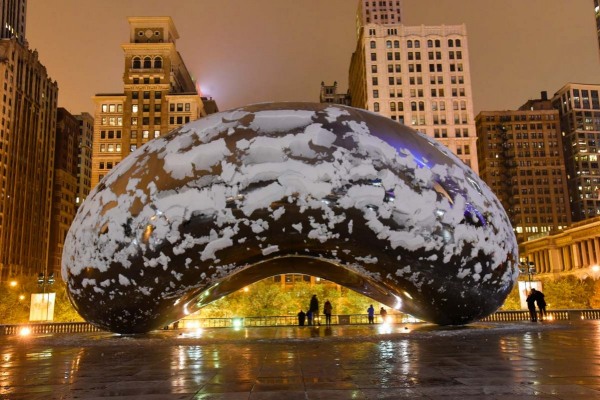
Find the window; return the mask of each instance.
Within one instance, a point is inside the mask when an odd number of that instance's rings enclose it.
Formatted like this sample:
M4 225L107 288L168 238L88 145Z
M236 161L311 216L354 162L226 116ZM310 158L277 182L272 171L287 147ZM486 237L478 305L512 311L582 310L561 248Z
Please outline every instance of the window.
M413 42L412 40L408 40L407 43L407 48L413 48Z
M154 138L158 138L160 135L160 130L154 130Z
M377 73L377 66L378 65L374 64L372 65L371 66L371 72L373 73Z
M376 43L375 41L371 41L370 43L370 47L371 49L375 49L376 47Z
M138 125L138 118L136 117L132 117L131 120L131 124L134 125Z
M137 146L135 144L131 144L130 147L130 152L132 152L136 150Z
M148 68L152 68L152 61L150 57L145 57L143 63L143 68L148 69Z
M177 106L177 111L179 112L183 111L183 103L178 103Z
M188 112L190 111L190 103L185 103L185 111Z
M400 41L396 40L394 42L394 48L398 48L400 47L399 42Z
M147 139L149 138L149 130L143 130L142 133L142 138Z
M104 113L108 111L108 105L106 104L102 104L102 112L104 112Z
M131 139L137 139L137 130L132 130L130 135Z
M150 92L148 91L144 91L143 94L143 99L149 99L150 97Z
M378 78L376 77L372 77L372 84L373 86L377 86L378 84Z
M379 104L380 103L376 102L374 104L374 110L375 112L379 112L380 109Z
M158 91L156 91L154 92L155 98L156 99L161 99L162 95L162 92Z
M379 98L379 94L378 90L373 90L373 97L375 98Z
M396 111L396 103L392 102L390 104L390 111Z
M141 67L141 61L140 57L134 57L132 60L132 68L135 69L140 69Z
M162 58L160 57L156 57L154 60L154 67L155 69L159 69L162 68Z
M377 61L376 53L371 53L371 61Z

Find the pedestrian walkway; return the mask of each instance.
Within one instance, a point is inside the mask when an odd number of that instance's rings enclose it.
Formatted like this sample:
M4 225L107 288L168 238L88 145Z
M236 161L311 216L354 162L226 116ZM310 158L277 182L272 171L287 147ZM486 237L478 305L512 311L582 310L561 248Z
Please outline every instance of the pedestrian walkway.
M370 325L358 326L206 329L202 331L159 331L143 336L122 336L106 333L65 334L0 337L1 366L0 399L92 399L197 400L330 399L550 399L581 400L600 399L600 321L578 322L510 323L477 323L465 327L445 328L426 324L404 325Z

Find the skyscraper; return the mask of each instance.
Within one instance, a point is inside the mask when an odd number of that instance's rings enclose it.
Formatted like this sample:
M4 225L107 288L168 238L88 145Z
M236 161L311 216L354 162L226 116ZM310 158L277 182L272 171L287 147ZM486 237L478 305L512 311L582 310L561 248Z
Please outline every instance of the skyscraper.
M91 188L92 164L92 146L93 140L94 118L89 114L84 112L83 114L73 116L79 121L79 129L78 146L79 148L77 166L78 170L77 175L77 188L75 202L77 208L87 197Z
M52 211L52 218L50 236L49 260L47 273L53 273L56 277L60 276L62 252L66 235L75 216L76 210L76 201L78 186L77 176L78 172L79 134L80 123L78 119L63 108L59 108L57 115L56 141L54 153L55 158L54 167L54 177Z
M26 1L1 1L2 37L0 41L0 85L2 108L0 131L0 281L14 275L33 274L46 270L48 263L49 239L51 210L58 88L56 82L51 80L44 66L40 63L37 52L28 49L24 35Z
M27 0L0 0L0 39L10 39L14 37L20 44L25 44L26 14Z
M568 83L556 92L552 100L553 107L559 110L562 134L563 146L565 150L565 161L572 216L574 222L593 217L600 216L600 168L599 164L600 150L600 85L588 84Z
M476 137L472 99L469 57L465 25L447 26L406 26L398 23L399 1L368 1L360 0L357 18L359 30L356 49L352 56L349 72L349 89L353 106L370 110L412 127L436 139L446 146L477 173Z
M206 115L204 107L193 79L176 49L177 31L170 17L129 17L130 41L122 45L125 56L125 70L123 76L124 92L115 94L98 94L94 97L95 107L92 173L92 188L128 154L150 140L165 134L177 127Z
M477 115L476 124L478 140L477 149L480 176L491 188L502 203L510 219L519 243L522 243L532 237L564 229L571 223L571 219L561 138L558 111L553 109L544 91L540 100L529 101L517 110L497 111L482 111Z

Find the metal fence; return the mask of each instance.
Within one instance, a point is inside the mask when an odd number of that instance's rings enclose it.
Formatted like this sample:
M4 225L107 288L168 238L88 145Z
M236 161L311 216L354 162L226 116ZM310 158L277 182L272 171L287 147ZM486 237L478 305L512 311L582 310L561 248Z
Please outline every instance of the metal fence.
M184 319L163 328L170 329L218 328L241 327L257 327L290 326L298 325L298 320L296 316L269 316L267 317L201 318L188 318ZM12 324L0 325L0 335L15 335L27 332L34 334L74 333L98 332L103 331L92 324L84 322L76 323L46 323ZM600 320L600 309L587 309L585 310L556 310L548 311L547 320ZM510 322L529 321L529 311L519 310L521 311L499 311L481 320L485 322ZM368 316L364 314L355 314L351 315L332 315L332 325L357 325L368 324ZM398 313L389 313L386 318L386 322L393 324L417 323L423 322L406 314ZM314 323L318 324L324 324L324 316L321 315ZM375 323L382 323L381 316L375 315Z

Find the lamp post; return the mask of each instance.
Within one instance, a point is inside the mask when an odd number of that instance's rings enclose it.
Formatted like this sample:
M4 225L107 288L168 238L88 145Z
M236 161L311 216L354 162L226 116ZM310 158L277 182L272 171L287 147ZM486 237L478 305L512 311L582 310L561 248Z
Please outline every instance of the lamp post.
M47 321L49 320L49 311L50 297L50 293L46 293L46 286L52 285L55 281L54 272L50 272L47 276L43 271L38 274L38 284L42 289L42 297L46 304L46 312L44 320Z
M521 264L520 268L520 273L523 274L527 274L528 278L529 288L530 291L532 287L532 278L536 273L536 271L534 263L532 262L527 261L526 264Z

